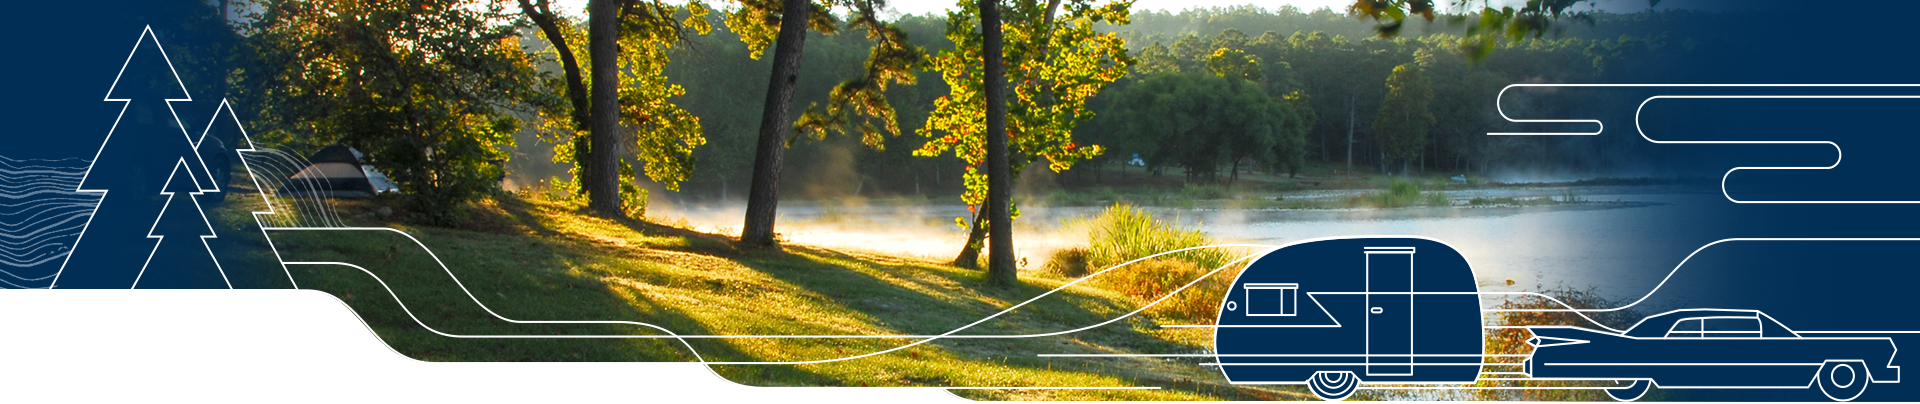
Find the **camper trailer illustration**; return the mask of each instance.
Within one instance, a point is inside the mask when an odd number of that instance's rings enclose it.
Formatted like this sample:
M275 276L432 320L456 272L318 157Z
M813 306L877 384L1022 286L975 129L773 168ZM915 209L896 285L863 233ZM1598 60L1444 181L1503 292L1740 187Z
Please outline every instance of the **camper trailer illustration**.
M1249 265L1233 283L1222 304L1215 330L1217 365L1231 384L1305 384L1320 398L1334 400L1347 398L1362 384L1473 384L1481 370L1483 347L1481 307L1474 275L1466 259L1448 245L1433 239L1410 237L1324 239L1302 242L1270 252Z

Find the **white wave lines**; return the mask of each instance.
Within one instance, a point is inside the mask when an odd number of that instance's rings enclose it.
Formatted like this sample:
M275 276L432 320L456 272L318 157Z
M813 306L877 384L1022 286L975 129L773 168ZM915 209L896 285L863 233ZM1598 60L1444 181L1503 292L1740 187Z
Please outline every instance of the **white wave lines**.
M249 150L241 150L240 154L258 186L260 194L269 206L268 211L255 213L262 227L347 227L338 214L326 200L324 196L333 193L326 182L312 178L296 179L292 176L310 164L305 158L276 149L257 147ZM303 195L314 196L284 197L277 195L280 189L294 190Z
M73 242L82 232L93 209L100 201L100 196L76 191L91 161L75 158L44 160L19 160L0 155L0 288L44 288L58 271L59 265L46 265L64 259L71 251Z
M1276 250L1279 246L1252 244L1224 244L1184 248L1160 253L1122 263L1075 280L967 324L939 334L899 335L695 335L679 334L660 326L643 322L621 321L544 321L511 319L494 312L477 298L438 256L412 235L398 229L374 227L350 228L262 228L271 231L356 230L387 231L397 233L408 238L428 253L462 291L479 307L497 319L511 323L532 324L624 324L641 326L661 331L665 335L466 335L447 333L434 329L414 315L401 298L375 273L361 266L344 262L309 262L283 261L282 265L335 265L357 269L373 277L417 324L438 335L454 338L500 338L504 339L545 338L675 339L688 349L699 362L709 365L789 365L830 363L881 355L928 343L938 339L979 339L1047 337L1075 333L1109 325L1138 314L1196 285L1203 280L1222 271ZM1152 258L1186 251L1210 248L1259 248L1258 252L1245 255L1198 277L1158 299L1132 311L1098 323L1062 331L1022 334L961 334L961 332L975 327L1097 276ZM911 339L915 341L871 352L827 359L792 361L708 361L690 344L689 339L788 339L793 338L813 338L826 339L859 338Z

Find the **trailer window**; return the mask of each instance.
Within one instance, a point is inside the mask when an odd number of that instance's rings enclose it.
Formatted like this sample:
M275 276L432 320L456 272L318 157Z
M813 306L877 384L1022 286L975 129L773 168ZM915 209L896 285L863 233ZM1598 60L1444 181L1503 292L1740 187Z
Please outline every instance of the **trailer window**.
M1250 316L1296 316L1297 304L1298 284L1286 283L1250 283L1244 285L1246 292L1246 313Z

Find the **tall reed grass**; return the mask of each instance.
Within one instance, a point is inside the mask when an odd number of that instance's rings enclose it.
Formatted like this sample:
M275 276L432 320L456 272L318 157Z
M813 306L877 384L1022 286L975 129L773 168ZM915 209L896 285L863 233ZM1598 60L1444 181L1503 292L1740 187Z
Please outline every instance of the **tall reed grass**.
M1048 268L1062 275L1072 277L1083 276L1140 258L1178 249L1219 244L1217 240L1196 229L1157 219L1148 211L1126 204L1115 204L1097 216L1072 225L1084 226L1088 233L1088 246L1083 249L1062 249L1049 260ZM1164 255L1122 267L1094 277L1088 281L1091 285L1121 293L1145 305L1166 296L1179 288L1245 254L1241 248L1205 248ZM1245 262L1237 264L1154 306L1147 313L1164 321L1210 321L1217 315L1220 295L1226 290Z

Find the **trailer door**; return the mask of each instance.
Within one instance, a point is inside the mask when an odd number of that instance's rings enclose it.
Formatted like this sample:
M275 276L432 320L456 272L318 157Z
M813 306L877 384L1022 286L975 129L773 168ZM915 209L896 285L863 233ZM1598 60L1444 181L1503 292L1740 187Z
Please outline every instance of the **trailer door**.
M1413 374L1413 247L1366 247L1366 306L1368 311L1366 324L1367 376L1407 376Z

